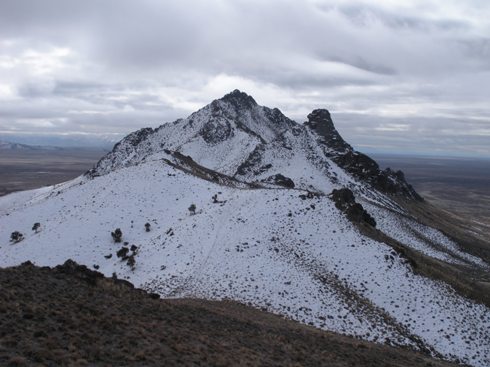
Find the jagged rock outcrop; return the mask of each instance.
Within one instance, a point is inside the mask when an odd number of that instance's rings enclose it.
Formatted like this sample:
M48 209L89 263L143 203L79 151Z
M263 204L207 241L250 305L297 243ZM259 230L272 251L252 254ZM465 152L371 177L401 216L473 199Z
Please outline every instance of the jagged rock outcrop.
M253 97L237 89L227 94L221 98L221 100L230 104L234 107L237 111L245 109L252 109L259 105L256 102Z
M422 199L416 192L411 185L406 182L403 172L389 169L381 170L376 162L366 155L355 151L340 135L334 126L329 111L325 109L317 109L308 115L308 120L303 124L316 133L318 140L325 148L325 154L341 167L357 178L370 183L377 189L385 193L400 196L407 199L411 199L421 201Z
M346 214L347 218L351 221L355 223L366 223L373 227L376 227L376 222L374 218L364 209L362 205L356 202L353 192L347 188L343 188L341 189L334 189L331 194L331 199L335 202L335 206L340 210Z
M348 152L353 150L351 146L345 142L336 129L331 118L329 111L325 109L315 109L307 116L308 120L303 124L314 131L320 138L319 140L330 149L338 153Z
M292 179L281 174L277 174L272 176L271 176L264 180L263 181L263 182L275 184L281 186L288 188L292 188L296 187Z

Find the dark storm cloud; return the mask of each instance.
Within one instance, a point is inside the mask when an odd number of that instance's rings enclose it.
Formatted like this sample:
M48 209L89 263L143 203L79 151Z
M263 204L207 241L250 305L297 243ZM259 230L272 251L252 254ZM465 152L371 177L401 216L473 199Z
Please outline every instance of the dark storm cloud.
M239 88L253 95L259 103L278 107L301 122L312 108L324 107L333 110L339 130L357 146L400 146L412 151L431 148L434 152L451 146L450 151L488 155L490 108L487 103L490 93L490 5L485 1L388 1L384 2L352 1L294 1L290 0L260 1L231 0L227 1L88 0L84 1L49 0L40 1L6 0L0 2L0 132L49 133L123 134L143 126L155 125L181 117L235 88Z

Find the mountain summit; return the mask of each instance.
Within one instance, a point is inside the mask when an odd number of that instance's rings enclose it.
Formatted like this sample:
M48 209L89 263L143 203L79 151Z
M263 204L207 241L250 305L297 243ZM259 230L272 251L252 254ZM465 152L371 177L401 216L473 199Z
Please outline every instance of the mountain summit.
M146 128L129 135L118 144L109 155L100 161L90 175L103 175L112 170L137 163L149 156L157 154L165 149L172 150L191 156L196 162L225 174L247 181L264 181L278 174L289 177L303 188L308 189L312 184L297 171L298 166L315 166L314 171L328 175L333 182L338 180L345 186L357 186L350 177L345 177L342 172L335 172L336 166L366 184L373 186L382 192L403 197L410 200L423 200L406 181L402 172L394 172L388 169L382 171L374 160L354 150L340 135L335 128L327 109L317 109L308 115L308 121L301 125L284 116L278 108L272 109L258 105L252 97L237 89L194 113L186 119L163 125L154 130ZM315 190L327 193L334 187L328 184L325 188L314 186ZM296 161L296 165L288 164L292 160Z
M245 93L236 90L184 118L154 128L144 128L125 137L86 174L72 181L46 188L0 197L0 266L13 266L29 260L41 265L57 266L69 259L94 268L106 275L127 279L139 287L168 298L232 299L320 328L376 342L413 349L435 356L482 367L490 365L490 298L488 288L489 256L484 247L466 246L469 237L454 232L442 214L423 201L406 181L403 173L380 169L374 160L354 150L338 133L327 109L314 110L302 124L288 118L278 109L261 106Z

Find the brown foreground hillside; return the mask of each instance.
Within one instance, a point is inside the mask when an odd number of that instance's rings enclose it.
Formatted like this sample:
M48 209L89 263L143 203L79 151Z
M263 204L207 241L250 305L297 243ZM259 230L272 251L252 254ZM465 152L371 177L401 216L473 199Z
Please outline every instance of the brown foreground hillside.
M124 281L105 278L100 274L70 261L53 269L37 267L29 263L14 268L0 269L0 366L264 366L371 366L375 367L394 366L448 366L452 365L411 351L369 343L308 327L253 308L229 301L218 302L199 300L163 300L137 289Z

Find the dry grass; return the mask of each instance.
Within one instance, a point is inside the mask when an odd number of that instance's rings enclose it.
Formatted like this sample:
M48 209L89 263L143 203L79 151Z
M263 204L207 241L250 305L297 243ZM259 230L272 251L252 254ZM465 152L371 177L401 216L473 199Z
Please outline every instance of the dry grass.
M0 304L0 365L21 366L67 365L74 366L232 366L450 366L448 364L414 352L365 342L332 333L324 332L233 302L215 302L199 300L158 300L140 290L133 289L128 283L104 278L99 274L72 264L56 269L40 268L30 265L0 270L0 280L2 300Z

